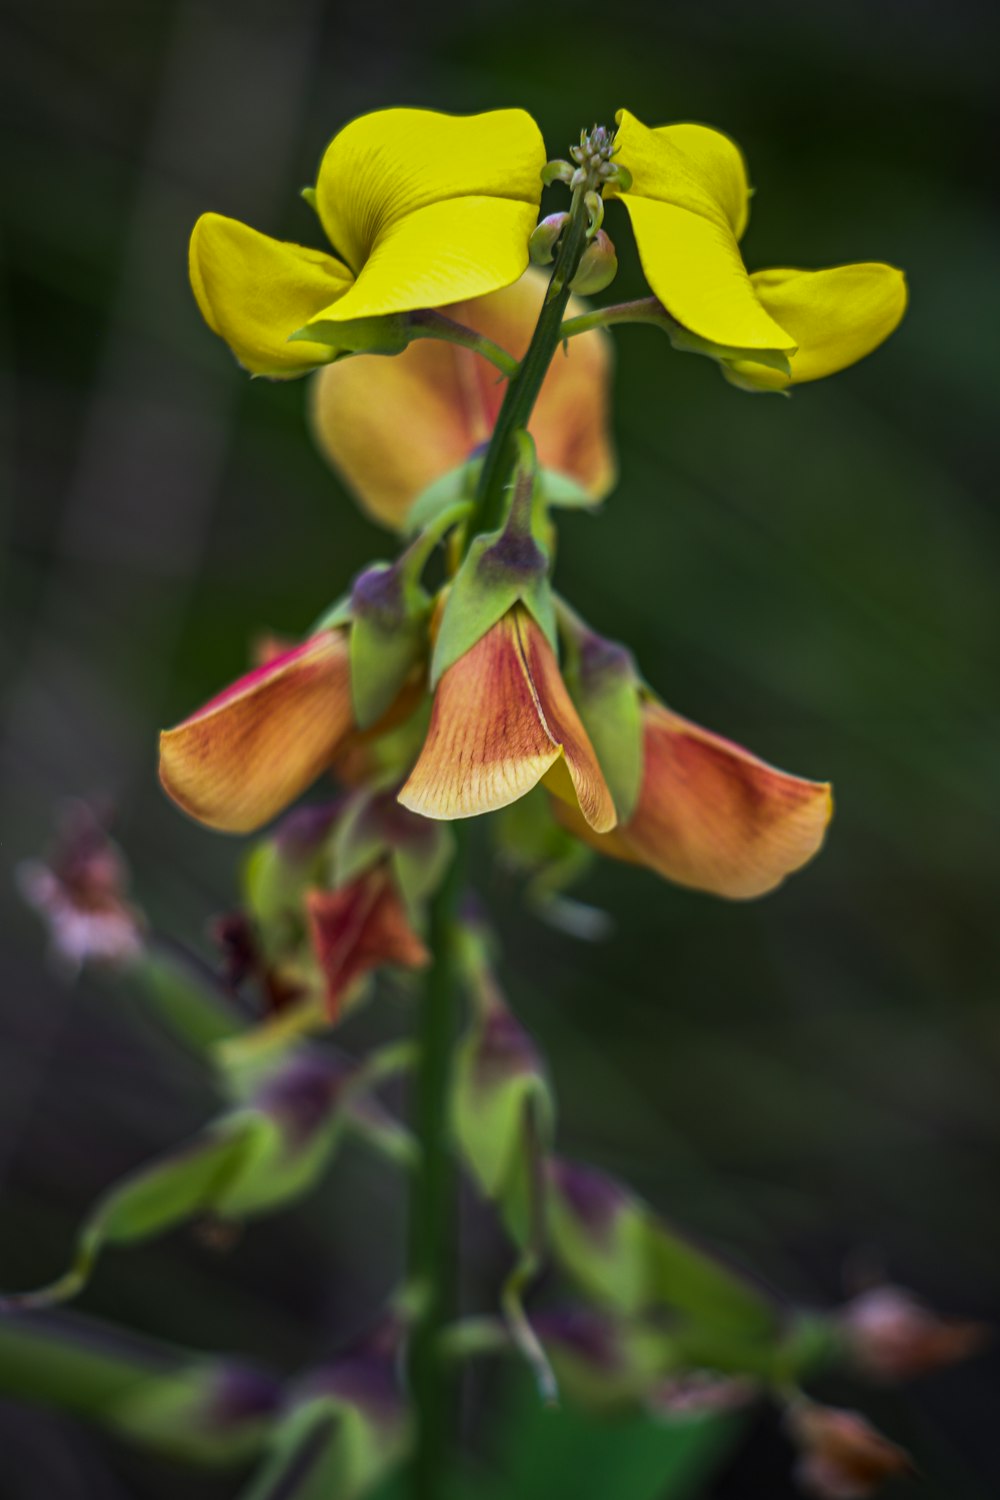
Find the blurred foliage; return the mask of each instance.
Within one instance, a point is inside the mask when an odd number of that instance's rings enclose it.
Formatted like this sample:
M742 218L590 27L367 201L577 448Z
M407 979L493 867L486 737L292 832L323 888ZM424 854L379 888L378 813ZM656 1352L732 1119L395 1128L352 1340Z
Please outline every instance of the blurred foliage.
M996 11L966 3L843 0L837 5L568 2L350 7L313 0L15 0L0 22L7 174L0 334L17 379L0 461L14 498L0 531L2 598L0 1201L0 1285L37 1285L64 1265L75 1224L108 1182L203 1126L216 1108L210 1076L180 1063L129 996L86 981L71 990L43 970L38 928L15 896L12 866L45 842L54 798L110 793L143 902L166 931L190 936L234 900L239 845L187 824L158 795L154 734L239 671L256 631L299 632L386 543L354 510L307 440L303 386L248 382L201 323L186 285L186 236L207 207L308 243L315 228L298 195L331 132L354 113L398 101L462 110L521 103L536 115L553 150L623 102L647 120L704 119L740 139L758 189L745 252L752 267L884 257L909 271L912 311L891 344L855 371L781 401L731 391L708 362L677 354L651 329L620 333L616 399L622 481L599 517L565 514L557 580L598 629L628 641L650 681L675 708L795 771L834 779L839 809L822 860L765 903L736 908L661 886L640 871L596 866L580 892L614 918L614 938L585 950L526 915L507 876L489 882L507 936L504 988L551 1062L567 1152L597 1160L634 1184L658 1208L805 1300L836 1301L851 1273L882 1265L944 1307L986 1318L998 1316L996 901L1000 878L995 660L1000 631L993 451L998 214L988 195L995 127ZM288 1215L259 1223L225 1255L184 1232L98 1266L86 1308L199 1351L229 1350L289 1372L324 1358L366 1323L397 1276L402 1230L398 1177L349 1150L334 1164L327 1189ZM987 1359L889 1398L872 1414L959 1500L994 1492L997 1367ZM3 1498L168 1496L176 1473L53 1416L2 1405ZM706 1494L786 1493L787 1454L766 1429ZM624 297L642 286L623 216L610 212ZM370 1035L406 1021L398 997L348 1024ZM184 1476L188 1497L231 1496L233 1484ZM489 1247L492 1230L470 1209L469 1241ZM473 1306L492 1297L488 1277L464 1288ZM486 1386L470 1422L495 1405Z

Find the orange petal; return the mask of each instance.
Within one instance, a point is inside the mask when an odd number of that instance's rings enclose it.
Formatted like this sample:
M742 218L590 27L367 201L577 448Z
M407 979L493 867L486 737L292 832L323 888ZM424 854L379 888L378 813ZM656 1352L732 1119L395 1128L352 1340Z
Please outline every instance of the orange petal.
M329 764L353 726L347 640L342 631L324 631L243 677L178 726L160 736L160 779L167 792L187 813L207 825L228 832L250 832L267 822L303 791Z
M561 821L603 854L644 865L675 883L733 899L749 899L771 891L818 852L833 808L829 784L797 778L774 768L737 745L686 720L659 703L647 700L644 705L644 770L639 802L631 820L606 837L596 838L570 809L558 808Z
M545 777L556 795L571 801L590 828L604 832L615 825L614 805L592 747L563 682L553 650L538 625L523 607L516 605L443 675L436 691L429 731L418 760L399 797L404 806L426 817L442 819L464 818L496 810L518 800Z
M328 1013L332 1020L337 1017L343 996L363 974L386 963L414 969L427 965L430 956L421 939L411 926L402 901L387 869L380 865L335 891L309 891L307 907L313 946L325 978Z
M506 386L493 365L471 350L422 338L396 357L358 356L327 366L312 385L313 425L319 446L367 511L387 526L401 528L412 500L435 479L460 465L490 436ZM541 464L573 478L597 500L614 484L616 466L608 428L608 395L612 343L600 329L578 337L556 356L546 377L530 425ZM531 269L510 288L446 308L446 315L480 332L518 358L524 354L536 323L548 278Z

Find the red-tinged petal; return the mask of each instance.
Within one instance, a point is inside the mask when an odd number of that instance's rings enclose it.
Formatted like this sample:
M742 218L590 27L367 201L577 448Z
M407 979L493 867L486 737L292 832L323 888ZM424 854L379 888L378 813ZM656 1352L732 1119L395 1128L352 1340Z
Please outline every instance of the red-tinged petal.
M441 819L464 818L496 810L518 800L544 778L555 794L572 802L589 828L604 832L615 825L614 805L590 742L562 680L554 653L540 628L524 608L516 605L443 675L436 691L430 727L420 756L399 797L403 805L424 816Z
M314 950L325 979L329 1018L336 1019L344 996L362 975L384 964L418 969L429 963L429 954L418 934L412 929L401 898L387 869L381 865L336 891L311 891L307 897L307 907Z
M341 631L325 631L249 673L176 727L160 734L160 780L168 793L188 814L209 826L228 832L247 833L265 824L311 784L331 762L353 727L347 641Z
M561 821L603 853L647 866L672 882L732 899L748 899L768 893L819 851L832 810L830 785L792 776L765 763L739 746L688 721L656 701L644 703L644 770L639 802L630 821L599 840L568 809L558 808Z
M463 463L491 434L506 386L492 363L468 349L423 338L392 359L364 354L328 366L312 384L313 424L319 446L369 513L389 527L402 527L412 500L434 480ZM609 432L607 408L612 356L610 339L599 330L576 338L554 360L546 376L530 424L541 465L573 478L597 500L614 484L616 465ZM519 359L525 354L548 280L532 269L510 288L447 308L447 315L486 336Z

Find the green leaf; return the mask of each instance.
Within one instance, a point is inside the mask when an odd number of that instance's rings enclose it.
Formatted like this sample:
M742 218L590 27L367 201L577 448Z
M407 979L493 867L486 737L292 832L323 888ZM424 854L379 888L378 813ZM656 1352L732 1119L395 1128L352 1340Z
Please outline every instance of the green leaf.
M595 633L560 599L559 604L560 630L564 645L563 676L589 736L613 798L620 823L627 823L639 800L643 769L643 733L640 679L630 652L624 647Z
M737 1417L709 1417L669 1425L644 1416L599 1419L567 1403L556 1408L542 1406L526 1383L522 1381L493 1444L497 1455L496 1470L457 1484L448 1500L561 1500L564 1495L576 1500L688 1500L728 1457L743 1422Z

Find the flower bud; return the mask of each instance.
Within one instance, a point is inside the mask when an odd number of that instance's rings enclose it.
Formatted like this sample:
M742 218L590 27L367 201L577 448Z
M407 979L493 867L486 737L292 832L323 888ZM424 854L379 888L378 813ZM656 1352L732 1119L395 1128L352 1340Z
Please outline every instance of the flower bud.
M22 896L42 917L48 926L52 954L57 962L75 974L87 962L116 966L134 961L144 952L143 915L126 900L130 873L121 852L110 839L101 820L85 802L68 802L59 815L55 842L47 862L30 860L17 869Z
M796 1479L806 1492L820 1500L861 1500L875 1493L886 1479L912 1471L912 1460L903 1449L886 1438L860 1413L803 1400L790 1407L787 1420L789 1432L801 1455L796 1468Z
M611 284L617 274L618 266L615 248L612 241L603 229L599 229L583 253L576 273L571 283L572 292L581 295L589 295L602 291Z
M540 221L529 240L529 255L532 263L540 266L550 264L554 257L554 250L569 218L569 214L564 211L550 215Z
M904 1380L962 1360L979 1349L988 1335L985 1326L974 1322L941 1318L906 1290L889 1284L872 1288L855 1298L841 1312L841 1322L856 1362L870 1378L887 1382Z

